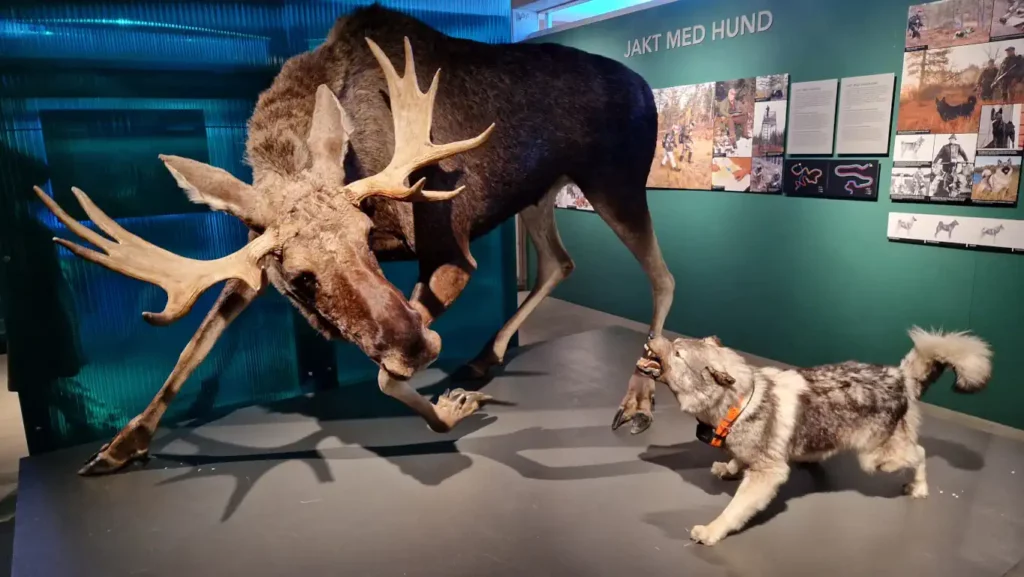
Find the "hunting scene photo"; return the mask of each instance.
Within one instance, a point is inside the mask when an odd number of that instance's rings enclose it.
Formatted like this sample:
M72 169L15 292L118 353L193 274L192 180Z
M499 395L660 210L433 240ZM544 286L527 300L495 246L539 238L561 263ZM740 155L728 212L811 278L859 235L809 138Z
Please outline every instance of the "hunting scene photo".
M750 183L750 190L753 192L777 194L781 193L783 189L783 158L780 156L773 156L769 157L756 157L752 159L752 165Z
M754 124L754 107L756 84L754 77L729 81L722 81L714 83L714 97L715 125L713 154L717 157L752 157L752 151Z
M714 94L714 83L699 84L659 89L653 91L658 114L658 139L655 155L648 178L647 187L652 188L711 190L712 149Z
M1024 39L1004 41L904 53L903 79L900 91L897 130L901 132L918 131L933 133L978 133L982 117L982 108L986 105L1024 102Z
M783 101L788 100L789 73L782 73L755 77L755 84L756 88L755 95L755 101L760 102L772 100L777 101L781 100Z
M993 0L940 0L940 1L909 6L906 33L906 50L939 48L989 42L992 23Z

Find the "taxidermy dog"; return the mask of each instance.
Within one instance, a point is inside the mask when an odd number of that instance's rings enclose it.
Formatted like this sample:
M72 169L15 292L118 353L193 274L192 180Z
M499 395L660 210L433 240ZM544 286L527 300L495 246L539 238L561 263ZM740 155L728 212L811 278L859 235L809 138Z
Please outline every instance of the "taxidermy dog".
M953 120L960 117L969 117L972 115L978 99L973 95L968 98L966 102L958 105L952 105L947 102L945 97L935 99L936 109L941 119L945 122Z
M711 546L743 526L770 503L789 476L790 462L818 462L843 451L856 451L861 466L866 472L913 470L913 480L905 486L905 492L916 499L928 496L924 448L917 442L920 419L918 400L948 367L956 373L955 390L968 394L982 390L990 380L991 352L987 342L967 333L930 332L914 327L909 333L914 346L898 366L882 366L853 362L790 370L754 367L716 338L667 340L661 336L650 340L637 368L641 372L670 387L683 411L699 419L698 437L712 445L723 448L731 458L713 465L710 472L723 479L743 477L735 496L721 515L709 524L693 527L691 539Z

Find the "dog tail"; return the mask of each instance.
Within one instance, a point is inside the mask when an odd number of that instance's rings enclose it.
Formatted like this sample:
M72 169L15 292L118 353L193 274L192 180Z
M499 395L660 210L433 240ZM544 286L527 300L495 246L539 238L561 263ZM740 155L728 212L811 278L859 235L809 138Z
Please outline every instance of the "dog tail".
M942 374L946 368L951 368L957 376L953 387L957 392L972 393L980 391L986 387L990 378L992 352L987 342L967 332L957 332L927 331L915 326L908 333L914 344L913 348L902 361L901 368L907 380L907 386L913 397L919 399Z

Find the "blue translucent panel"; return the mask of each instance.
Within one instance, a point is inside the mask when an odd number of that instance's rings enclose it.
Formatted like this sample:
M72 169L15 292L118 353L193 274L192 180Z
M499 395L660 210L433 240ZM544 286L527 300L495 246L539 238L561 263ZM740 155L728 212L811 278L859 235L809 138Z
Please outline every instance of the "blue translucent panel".
M348 0L331 2L314 1L277 3L201 2L187 3L151 2L81 5L70 2L27 3L9 8L0 18L0 57L18 59L55 59L98 62L108 65L144 65L149 68L201 68L213 66L243 66L254 67L279 65L287 57L316 45L324 38L338 16L358 7L372 4L373 0ZM510 35L511 3L497 0L390 0L380 4L406 12L451 35L488 42L506 42Z
M161 290L76 258L50 241L69 234L35 198L30 187L39 185L76 216L84 216L68 193L71 185L81 187L124 227L150 242L191 258L217 258L238 249L246 240L245 228L236 220L187 203L155 154L170 153L206 161L250 182L251 171L244 161L246 123L257 98L286 58L319 44L337 17L371 1L135 3L15 2L0 11L0 255L0 315L8 337L10 381L21 399L30 451L37 452L109 436L142 409L155 394L220 290L216 286L205 294L187 317L168 327L151 327L140 318L141 310L161 311L165 298ZM375 373L373 365L352 345L326 342L273 290L260 298L232 325L174 402L164 422L203 417L226 408L276 400L310 390L362 381ZM472 244L480 269L457 304L435 325L444 342L442 360L462 360L476 353L500 326L515 304L511 224ZM489 42L508 41L511 9L507 0L398 0L382 4L404 10L449 34ZM408 294L418 274L415 263L386 263L384 273Z

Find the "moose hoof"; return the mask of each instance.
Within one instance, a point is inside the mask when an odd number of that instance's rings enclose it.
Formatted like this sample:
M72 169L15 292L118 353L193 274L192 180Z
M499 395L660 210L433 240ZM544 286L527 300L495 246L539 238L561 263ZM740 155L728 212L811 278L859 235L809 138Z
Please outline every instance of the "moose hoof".
M488 347L474 359L459 369L455 375L457 380L480 380L485 379L490 375L492 368L499 367L503 364L503 359L499 357Z
M616 430L627 422L632 422L631 434L638 434L647 430L653 423L653 413L655 406L653 381L646 377L634 374L630 381L627 393L613 419L612 430Z
M124 469L129 465L136 462L146 463L149 459L149 445L152 434L134 419L109 443L105 445L95 454L79 469L78 474L84 476L95 476L115 473Z
M452 429L462 420L477 411L489 401L494 398L489 395L473 391L469 391L460 388L453 390L447 390L438 399L435 405L439 417L446 427L442 430L434 430L438 432L446 432Z

